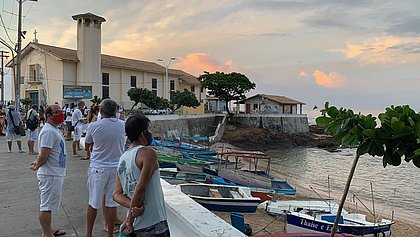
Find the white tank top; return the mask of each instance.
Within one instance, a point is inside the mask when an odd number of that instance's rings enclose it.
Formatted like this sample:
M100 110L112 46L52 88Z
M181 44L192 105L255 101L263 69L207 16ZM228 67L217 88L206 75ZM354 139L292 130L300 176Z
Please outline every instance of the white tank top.
M137 230L149 227L167 219L163 191L161 186L159 168L153 174L146 190L144 204L145 210L143 214L135 219L134 226L134 230ZM136 186L141 173L141 170L137 166L135 162L136 155L138 150L144 146L137 146L127 151L121 156L118 167L118 174L122 185L123 193L131 199L133 197Z

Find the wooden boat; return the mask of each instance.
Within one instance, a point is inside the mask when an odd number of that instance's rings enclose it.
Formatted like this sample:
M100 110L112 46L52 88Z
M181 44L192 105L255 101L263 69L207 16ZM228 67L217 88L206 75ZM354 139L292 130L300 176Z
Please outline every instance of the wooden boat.
M217 177L213 177L215 178L212 178L213 183L218 184L237 186L236 185L247 187L250 188L252 192L256 195L261 195L262 197L264 193L267 194L276 194L291 195L295 195L296 193L296 189L292 186L285 180L270 180L271 185L269 188L254 186L247 186L231 182L223 178Z
M165 170L160 170L160 176L169 183L173 185L176 185L184 183L205 183L207 178L207 175L202 173L194 173L184 172Z
M194 173L202 173L204 167L209 167L209 165L205 163L200 164L182 163L177 163L176 166L180 171Z
M328 213L320 211L304 210L298 212L287 212L287 222L286 231L289 233L297 232L316 233L330 233L335 219L335 214ZM391 225L395 223L390 220L382 219L379 223L367 222L365 214L351 213L341 215L337 230L337 233L342 233L351 234L359 236L375 237L380 236L389 237L391 233Z
M302 210L307 210L327 212L336 213L338 209L338 205L337 203L325 200L317 200L285 200L267 201L265 208L266 212L272 215L285 215L285 213L291 211L298 212ZM348 212L343 209L343 213L347 214Z
M200 165L208 165L212 163L208 162L207 162L199 160L184 158L175 156L165 155L158 155L158 160L159 162L174 163L174 164L179 163L184 163Z
M259 203L260 203L260 199L250 195L250 190L242 187L210 184L181 184L177 186L182 192L190 196L194 200L206 208L210 210L228 212L255 212Z

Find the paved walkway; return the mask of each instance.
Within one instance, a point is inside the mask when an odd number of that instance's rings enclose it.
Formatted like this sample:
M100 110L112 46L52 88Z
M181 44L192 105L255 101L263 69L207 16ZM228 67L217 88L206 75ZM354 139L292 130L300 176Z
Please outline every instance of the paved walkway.
M19 236L41 236L41 228L38 221L39 205L39 190L37 184L36 173L29 169L30 163L37 158L35 155L23 154L17 152L17 146L14 141L11 153L7 153L7 142L4 136L0 136L0 237ZM64 191L62 205L59 212L53 216L53 227L67 230L67 234L62 236L85 236L86 230L86 214L88 198L86 180L89 161L84 161L71 157L71 142L67 141L66 143L68 158L68 163L67 174L64 184ZM98 215L95 223L94 236L106 236L106 232L103 229L103 219L102 212L98 210ZM119 206L118 211L120 219L124 216L125 209ZM22 141L22 148L27 150L27 141L25 137ZM85 154L85 151L79 154Z

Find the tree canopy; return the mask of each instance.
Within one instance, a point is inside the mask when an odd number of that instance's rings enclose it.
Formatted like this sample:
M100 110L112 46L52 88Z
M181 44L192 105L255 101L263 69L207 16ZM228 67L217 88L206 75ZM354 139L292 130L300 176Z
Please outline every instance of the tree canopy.
M128 90L127 95L129 96L130 100L134 102L133 107L132 105L131 110L140 103L142 103L146 105L147 106L149 100L155 96L152 91L151 91L146 88L132 88Z
M227 106L226 107L227 112L231 116L228 105L230 100L240 100L245 98L245 94L256 87L256 84L252 82L243 74L234 72L225 74L224 72L219 72L211 73L205 72L204 74L200 75L198 79L200 80L202 87L209 89L209 94L217 97L221 100L226 102Z
M89 101L94 105L99 105L101 102L103 100L96 95Z
M186 89L185 88L183 92L175 91L171 91L171 104L173 104L173 110L175 111L181 107L182 106L192 107L195 108L200 105L200 103L197 99L194 93Z
M151 109L158 110L156 109L168 108L170 107L170 103L167 99L160 97L156 96L152 91L146 88L131 88L127 93L131 101L135 102L134 103L131 109L131 110L140 103L142 103Z
M323 116L317 118L316 123L320 126L325 128L325 132L334 136L334 141L348 147L357 147L357 154L360 156L367 153L373 156L378 156L383 157L383 166L392 165L397 166L401 164L402 158L407 162L412 161L414 165L420 168L420 114L411 109L408 105L398 106L389 106L383 113L379 114L380 125L378 127L375 116L370 115L356 114L350 109L337 108L333 106L330 107L327 101L324 109L321 111Z

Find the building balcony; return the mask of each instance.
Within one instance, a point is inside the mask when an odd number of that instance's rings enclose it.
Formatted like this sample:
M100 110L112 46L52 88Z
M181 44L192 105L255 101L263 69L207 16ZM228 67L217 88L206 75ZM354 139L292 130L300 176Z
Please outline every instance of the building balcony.
M42 82L39 78L29 77L25 77L25 80L23 80L32 86L34 86L42 84Z

